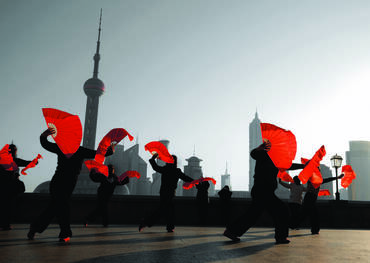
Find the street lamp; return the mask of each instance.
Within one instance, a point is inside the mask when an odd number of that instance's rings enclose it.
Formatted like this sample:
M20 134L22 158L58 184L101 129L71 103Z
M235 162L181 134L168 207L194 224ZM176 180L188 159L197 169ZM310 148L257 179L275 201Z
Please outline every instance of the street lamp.
M331 161L331 165L334 169L335 168L336 173L336 177L338 177L337 169L341 167L341 166L343 158L340 156L336 154L330 159ZM340 195L338 189L338 178L336 180L336 191L335 195L336 197L336 201L339 201L340 199Z

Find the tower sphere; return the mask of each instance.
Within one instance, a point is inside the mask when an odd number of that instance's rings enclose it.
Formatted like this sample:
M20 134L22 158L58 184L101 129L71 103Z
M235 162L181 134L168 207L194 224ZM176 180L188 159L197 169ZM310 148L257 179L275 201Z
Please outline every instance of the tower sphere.
M86 95L91 96L100 96L104 93L105 89L104 83L99 79L97 78L90 78L84 83L84 87L83 88Z

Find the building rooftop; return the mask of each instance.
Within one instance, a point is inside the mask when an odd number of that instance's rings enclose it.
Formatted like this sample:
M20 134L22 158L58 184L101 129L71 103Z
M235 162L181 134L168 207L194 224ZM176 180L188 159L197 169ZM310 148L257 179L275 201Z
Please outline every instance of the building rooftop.
M177 227L174 233L167 233L164 226L146 228L143 232L139 233L136 225L112 226L105 228L95 225L85 228L79 225L72 226L74 235L69 244L61 244L56 241L60 228L56 225L51 225L42 235L36 235L35 240L29 242L26 238L28 225L15 225L13 230L0 232L1 262L97 262L132 262L136 263L151 262L252 262L368 262L370 254L370 230L332 230L322 229L319 235L311 235L308 229L295 230L290 232L291 243L287 245L274 245L274 232L272 228L253 228L242 237L242 242L234 243L222 236L224 228L218 227Z

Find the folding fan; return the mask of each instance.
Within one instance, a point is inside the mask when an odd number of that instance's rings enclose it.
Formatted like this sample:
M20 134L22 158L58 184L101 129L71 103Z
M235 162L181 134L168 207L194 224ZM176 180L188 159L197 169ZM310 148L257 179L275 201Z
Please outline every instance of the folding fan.
M302 183L303 184L307 183L307 181L310 181L314 187L314 188L318 188L321 184L323 180L322 177L320 170L319 171L320 162L325 154L326 154L324 146L322 146L315 154L308 164L301 172L298 176ZM301 159L302 163L304 164L310 160L302 158Z
M124 137L128 136L130 141L134 140L133 139L133 135L132 137L125 129L121 128L116 128L111 130L103 137L103 138L99 144L95 158L97 162L103 163L105 159L105 155L109 146L112 144L118 144Z
M14 171L18 169L18 167L16 163L14 161L12 156L10 152L9 145L7 144L1 149L0 154L0 165L3 166L4 169L8 171Z
M286 169L290 168L295 157L297 149L297 145L295 136L291 131L285 130L272 124L266 123L261 123L261 128L262 138L263 142L268 141L271 143L271 149L267 152L276 167L282 169Z
M313 172L311 176L308 180L311 182L315 189L316 188L317 188L322 184L323 180L321 173L318 167L313 167ZM305 164L311 160L305 158L301 158L301 163L304 164Z
M351 166L349 165L344 165L342 168L342 173L344 173L344 177L341 180L341 185L343 188L347 188L352 182L356 177L356 175Z
M284 170L281 171L280 170L277 176L279 178L283 181L288 182L294 183L294 181L290 175Z
M319 190L318 196L330 196L331 194L329 190L325 189L320 189L322 190Z
M109 175L109 173L108 166L105 165L98 162L94 160L87 160L84 162L87 167L89 171L94 170L96 171L94 172L100 173L106 176L107 178Z
M145 150L150 152L153 156L156 153L158 153L158 158L163 161L167 163L174 163L174 159L173 158L168 151L168 150L165 145L158 141L153 141L145 145Z
M183 184L183 189L187 189L186 190L190 189L195 186L195 185L205 181L211 181L214 185L216 184L216 180L212 178L208 177L203 177L205 178L201 178L191 181L193 182L187 182Z
M76 152L80 146L82 138L82 127L80 119L77 115L73 115L56 109L50 108L43 108L42 111L47 124L48 128L54 128L56 132L52 136L54 140L60 149L69 159L72 155Z
M308 180L310 180L315 188L319 187L323 180L320 172L318 168L320 165L321 160L322 160L326 153L325 147L324 145L320 147L320 148L314 155L307 165L305 167L300 173L298 176L302 184L306 184ZM308 159L301 158L302 163L306 163Z
M141 176L139 172L135 171L127 171L125 172L121 175L118 177L118 181L120 182L124 180L127 177L131 178L135 177L139 179Z
M23 175L27 175L27 173L25 172L27 169L35 167L38 162L38 160L44 158L40 155L42 154L38 154L37 157L32 160L25 168L21 170L21 172Z

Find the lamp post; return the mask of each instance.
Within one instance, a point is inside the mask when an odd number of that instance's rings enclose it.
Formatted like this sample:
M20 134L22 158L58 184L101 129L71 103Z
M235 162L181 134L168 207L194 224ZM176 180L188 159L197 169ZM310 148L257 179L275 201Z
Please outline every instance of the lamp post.
M340 168L342 163L343 158L340 156L336 154L329 160L331 160L331 164L333 168L335 168L336 173L336 177L338 177L338 173L337 172L338 168ZM335 196L336 201L339 201L340 199L340 194L338 190L338 179L336 179L336 191Z

